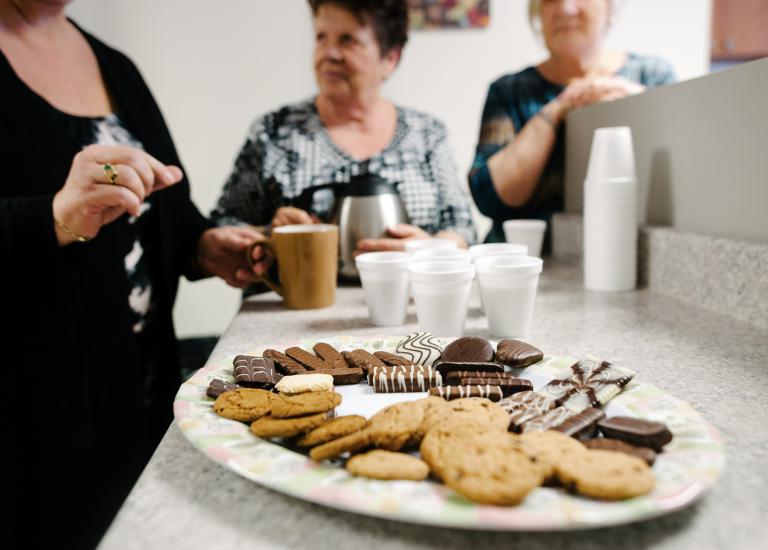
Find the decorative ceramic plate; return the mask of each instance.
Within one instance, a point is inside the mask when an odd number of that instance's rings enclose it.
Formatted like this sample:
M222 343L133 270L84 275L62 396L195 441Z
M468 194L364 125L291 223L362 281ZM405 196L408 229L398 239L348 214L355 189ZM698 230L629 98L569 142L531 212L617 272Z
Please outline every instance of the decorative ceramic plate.
M177 424L191 444L215 461L243 476L271 489L326 506L372 516L428 525L490 530L533 531L581 529L627 523L667 514L691 504L716 482L725 464L724 445L717 430L686 402L666 393L653 385L635 379L605 407L606 416L625 415L665 422L675 437L658 456L653 468L657 483L655 490L649 495L616 502L605 502L568 494L561 489L541 487L535 490L517 507L499 507L474 504L437 482L383 481L352 477L340 465L314 463L306 455L252 435L248 425L217 416L212 409L213 400L206 396L207 385L214 378L233 381L232 356L212 361L181 386L175 400L174 409ZM421 393L376 394L365 384L335 388L345 398L337 411L337 415L360 414L368 417L393 402L423 398ZM551 379L569 376L574 357L552 357L522 370L518 376L531 380L537 390ZM400 337L359 338L339 337L322 339L340 350L363 349L393 351ZM246 351L255 355L270 347L281 350L295 344L289 342ZM301 342L300 346L311 351L314 340Z

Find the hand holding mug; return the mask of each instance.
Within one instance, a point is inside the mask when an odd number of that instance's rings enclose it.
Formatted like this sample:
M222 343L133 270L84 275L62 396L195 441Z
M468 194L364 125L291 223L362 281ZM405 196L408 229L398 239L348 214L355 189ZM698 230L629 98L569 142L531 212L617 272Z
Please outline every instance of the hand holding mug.
M243 288L260 280L267 267L262 248L252 246L253 242L263 238L262 234L247 226L224 226L210 229L204 232L198 244L198 260L201 268L205 274L220 277L231 286L238 288ZM244 255L249 254L248 258Z

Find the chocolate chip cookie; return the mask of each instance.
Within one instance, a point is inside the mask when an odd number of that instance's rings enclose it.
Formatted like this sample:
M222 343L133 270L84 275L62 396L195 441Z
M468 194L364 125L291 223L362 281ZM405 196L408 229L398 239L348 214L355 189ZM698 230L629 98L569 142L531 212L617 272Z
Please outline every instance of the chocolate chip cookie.
M275 418L290 418L330 411L342 403L342 396L335 392L324 392L309 392L293 395L277 396L273 401L271 415Z
M426 479L429 473L429 466L422 460L408 454L383 450L373 450L366 453L353 456L347 462L346 469L355 476L384 480L413 480L418 481Z
M275 394L262 389L240 388L224 392L219 395L213 405L213 410L220 416L234 420L246 422L252 422L270 413Z

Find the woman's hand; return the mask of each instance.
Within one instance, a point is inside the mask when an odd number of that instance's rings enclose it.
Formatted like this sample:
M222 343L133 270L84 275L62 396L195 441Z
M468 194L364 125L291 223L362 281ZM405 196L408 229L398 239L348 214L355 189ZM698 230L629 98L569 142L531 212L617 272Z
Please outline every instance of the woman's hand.
M252 247L254 241L263 239L262 234L249 227L243 226L225 226L207 230L202 235L198 244L198 261L201 268L206 275L218 276L231 286L238 288L243 288L260 280L260 276L266 271L267 265L263 248L259 246ZM250 252L250 262L247 256Z
M393 227L387 228L387 233L390 237L375 239L361 239L357 244L355 255L366 252L381 251L403 251L405 248L405 242L409 240L420 239L428 239L433 237L419 227L407 224L399 224Z
M586 106L606 101L610 101L643 92L646 87L622 77L611 76L605 77L578 79L569 84L557 99L567 105L569 109Z
M94 238L101 228L127 212L135 216L139 215L141 204L153 193L177 183L184 177L181 169L175 166L167 166L142 150L129 147L93 145L85 148L75 156L67 179L61 190L54 196L53 207L57 238L61 247L78 240L75 235L87 238ZM111 164L118 176L111 183L105 164Z
M301 209L293 207L279 207L274 216L271 224L273 227L277 227L286 225L309 224L318 223L318 219L307 212Z

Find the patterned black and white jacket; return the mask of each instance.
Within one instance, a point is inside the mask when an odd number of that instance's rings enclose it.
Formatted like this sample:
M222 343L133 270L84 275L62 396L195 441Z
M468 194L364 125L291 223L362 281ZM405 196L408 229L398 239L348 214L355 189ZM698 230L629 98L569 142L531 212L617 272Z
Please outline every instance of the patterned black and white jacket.
M334 143L324 128L313 99L282 107L255 120L211 217L221 225L245 223L256 225L268 225L279 206L290 205L306 188L330 182L347 183L352 175L372 173L397 184L411 223L432 234L445 229L459 233L469 244L475 243L476 237L467 195L459 178L447 139L447 132L443 124L428 114L397 106L397 123L394 137L384 150L366 160L358 160L345 153ZM321 192L315 194L312 210L323 219L330 214L332 195Z

